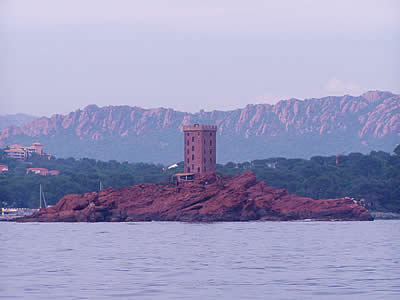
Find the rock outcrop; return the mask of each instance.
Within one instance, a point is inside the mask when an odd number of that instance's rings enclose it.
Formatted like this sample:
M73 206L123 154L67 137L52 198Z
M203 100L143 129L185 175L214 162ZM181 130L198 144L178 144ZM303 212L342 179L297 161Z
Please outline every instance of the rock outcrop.
M230 111L219 111L188 113L162 108L153 109L125 106L113 106L101 107L90 105L83 109L64 115L54 115L50 118L44 117L31 121L22 126L11 126L0 132L0 147L16 143L28 144L37 141L45 145L47 151L58 157L88 157L105 160L115 159L120 160L170 163L178 161L182 156L181 138L183 125L191 123L214 124L218 125L218 158L220 162L248 160L277 156L292 157L310 157L314 155L332 155L343 152L368 152L372 150L392 151L398 142L400 134L400 96L388 92L372 91L358 97L348 96L301 100L293 99L280 101L274 105L264 104L248 105L243 108ZM112 147L114 151L106 151Z
M194 182L176 186L157 185L148 183L140 184L125 188L116 191L110 188L98 192L88 193L81 195L67 195L60 200L56 206L40 210L33 215L17 219L18 222L104 222L145 221L177 221L200 222L229 221L271 220L282 221L308 219L317 220L374 220L369 212L363 207L346 198L334 199L315 200L290 194L285 190L277 190L257 181L254 173L249 171L231 178L225 177L219 174L205 174L196 178Z

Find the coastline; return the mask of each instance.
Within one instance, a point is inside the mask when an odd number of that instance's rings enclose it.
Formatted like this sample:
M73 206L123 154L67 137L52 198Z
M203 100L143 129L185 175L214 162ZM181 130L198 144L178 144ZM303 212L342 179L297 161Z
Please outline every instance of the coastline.
M370 211L370 213L375 220L400 220L400 213L388 212Z
M149 183L139 184L117 190L110 188L97 192L83 194L68 195L62 198L55 206L45 209L41 209L32 215L16 219L15 222L127 222L150 221L174 221L207 223L214 222L265 221L287 221L304 220L327 221L370 221L374 219L367 209L348 198L326 199L315 200L310 198L289 194L287 190L274 188L266 185L263 181L257 181L254 173L250 171L231 178L215 173L210 173L199 176L192 182L173 186L162 186Z

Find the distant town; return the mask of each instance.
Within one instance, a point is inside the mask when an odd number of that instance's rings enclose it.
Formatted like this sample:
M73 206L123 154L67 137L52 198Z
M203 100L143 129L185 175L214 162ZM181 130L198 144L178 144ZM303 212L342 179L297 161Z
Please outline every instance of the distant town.
M11 145L5 148L4 151L6 157L22 161L25 161L35 156L35 155L43 159L51 160L56 158L52 155L43 151L44 147L40 142L36 142L29 146L25 146L17 144ZM61 173L57 170L49 170L46 168L35 167L31 168L26 168L26 175L31 174L29 173L46 176L49 175L56 176ZM5 173L9 171L8 165L0 165L0 173Z

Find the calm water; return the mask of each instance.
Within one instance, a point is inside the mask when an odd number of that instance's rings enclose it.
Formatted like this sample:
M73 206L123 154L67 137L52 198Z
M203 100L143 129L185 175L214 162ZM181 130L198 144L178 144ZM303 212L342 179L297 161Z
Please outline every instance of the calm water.
M400 299L400 221L376 221L372 222L266 222L195 224L168 222L132 223L62 224L28 224L0 223L0 299L322 299Z

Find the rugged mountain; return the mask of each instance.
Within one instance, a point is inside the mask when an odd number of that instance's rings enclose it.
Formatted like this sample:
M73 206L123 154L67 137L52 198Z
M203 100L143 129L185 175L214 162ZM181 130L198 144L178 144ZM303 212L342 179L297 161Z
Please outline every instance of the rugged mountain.
M349 96L302 100L294 99L281 101L274 105L264 104L248 105L244 108L231 111L219 111L188 113L163 108L151 109L143 109L138 107L120 106L99 107L94 104L66 115L54 115L49 118L44 117L29 122L22 126L11 126L3 130L0 136L0 144L5 145L15 143L27 144L36 141L43 143L46 151L60 157L74 156L79 157L90 157L107 160L113 159L118 160L158 162L167 163L182 160L183 153L181 128L184 124L195 123L218 124L218 162L241 161L275 156L296 157L309 157L315 155L329 155L344 152L367 152L371 150L382 150L391 152L400 139L400 96L388 92L372 91L357 97Z
M12 125L19 126L21 126L28 122L37 118L37 117L20 113L16 114L8 115L0 115L0 130L4 130L6 128Z
M249 171L231 179L217 174L205 174L196 178L194 182L175 187L145 183L121 189L116 191L111 188L98 192L88 193L81 195L67 195L60 200L56 206L41 210L33 215L19 219L20 222L100 222L109 221L113 222L136 221L178 221L201 222L226 221L277 220L296 220L303 219L326 220L374 220L365 208L355 203L349 198L315 200L290 194L285 190L279 190L266 186L263 181L257 183L255 174Z

